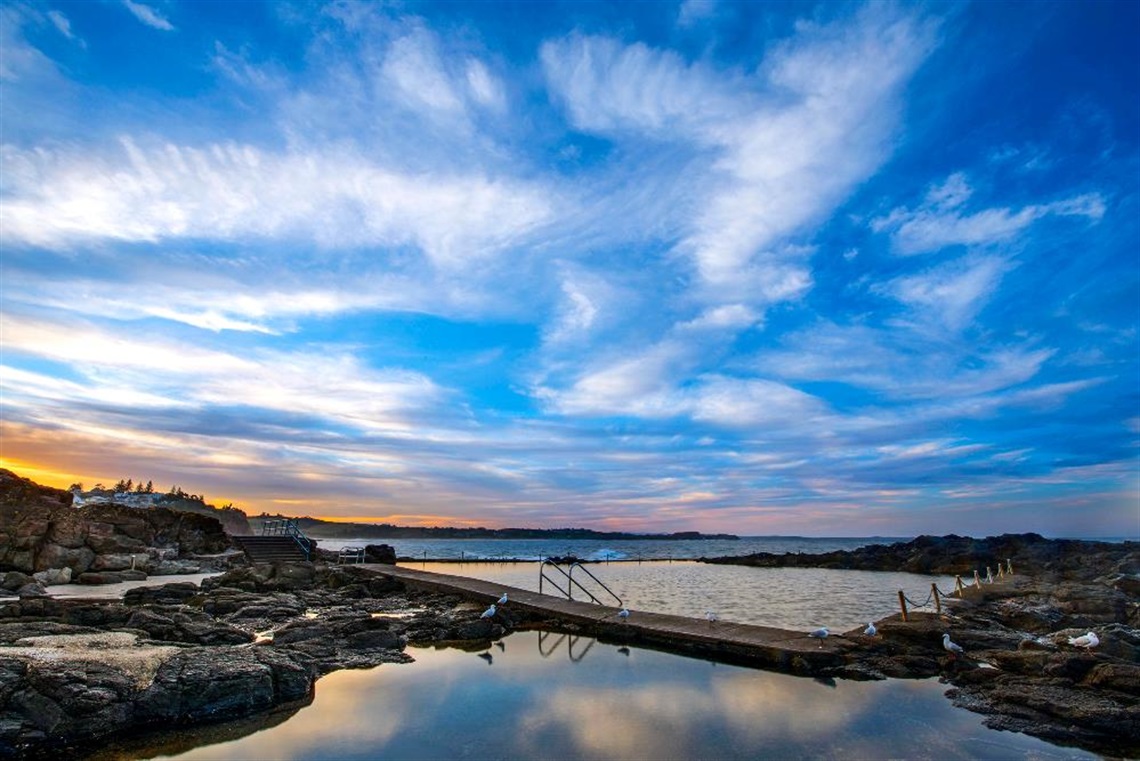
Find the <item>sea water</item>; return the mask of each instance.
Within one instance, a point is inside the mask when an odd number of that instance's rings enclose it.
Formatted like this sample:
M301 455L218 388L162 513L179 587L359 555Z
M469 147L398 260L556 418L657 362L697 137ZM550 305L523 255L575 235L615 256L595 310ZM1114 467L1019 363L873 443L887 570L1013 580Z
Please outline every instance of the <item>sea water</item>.
M542 539L530 540L382 540L394 547L402 565L421 570L479 578L522 589L551 594L570 593L577 599L589 601L592 594L603 605L702 618L711 610L721 620L798 630L825 626L834 631L845 631L899 611L898 591L902 591L910 601L933 611L932 583L945 593L954 590L954 576L933 577L903 572L840 571L810 568L759 568L693 562L693 558L735 556L757 553L821 553L905 540L879 537L847 538L747 537L736 540L627 540L619 541ZM543 573L542 558L570 556L587 562L574 572L574 584L553 568ZM319 546L328 550L377 542L381 540L321 540Z
M931 584L946 592L954 590L955 578L898 572L845 571L808 568L760 568L702 563L693 561L629 561L591 564L573 569L573 584L564 566L561 571L535 562L507 563L473 562L469 563L407 562L399 564L412 569L484 579L520 589L564 597L571 592L576 600L597 602L612 607L627 607L635 617L638 611L671 614L703 619L710 610L719 620L804 631L826 626L836 633L860 627L899 611L898 591L923 610L934 612Z
M505 559L538 560L553 557L572 557L588 561L670 559L688 559L735 556L764 552L780 554L787 552L812 554L840 550L852 550L872 544L888 544L907 539L884 537L821 538L769 536L734 539L669 540L653 539L607 540L595 539L369 539L365 538L317 539L319 548L336 551L346 546L363 547L369 544L387 544L393 547L399 557L429 560L501 560Z

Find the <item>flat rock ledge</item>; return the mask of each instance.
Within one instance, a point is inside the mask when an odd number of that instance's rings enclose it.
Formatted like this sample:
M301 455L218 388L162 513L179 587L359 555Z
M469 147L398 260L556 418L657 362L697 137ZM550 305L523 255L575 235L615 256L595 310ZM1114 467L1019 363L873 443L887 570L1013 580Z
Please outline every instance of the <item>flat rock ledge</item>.
M361 569L302 563L252 566L206 580L201 588L185 582L130 590L122 601L61 600L31 595L0 606L0 759L81 758L103 748L145 733L234 720L309 702L318 677L335 670L411 661L404 651L408 642L483 642L506 634L507 620L480 620L481 606L451 596L406 591L402 585Z

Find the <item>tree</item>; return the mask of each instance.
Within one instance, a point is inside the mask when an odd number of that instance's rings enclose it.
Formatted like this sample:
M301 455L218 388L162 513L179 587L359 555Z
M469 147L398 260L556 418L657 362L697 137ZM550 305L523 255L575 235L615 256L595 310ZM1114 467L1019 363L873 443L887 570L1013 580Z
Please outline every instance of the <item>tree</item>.
M148 480L145 487L145 493L150 494L154 493L153 482L150 480Z
M76 482L71 485L68 489L68 491L78 491L83 492L83 484L80 482Z

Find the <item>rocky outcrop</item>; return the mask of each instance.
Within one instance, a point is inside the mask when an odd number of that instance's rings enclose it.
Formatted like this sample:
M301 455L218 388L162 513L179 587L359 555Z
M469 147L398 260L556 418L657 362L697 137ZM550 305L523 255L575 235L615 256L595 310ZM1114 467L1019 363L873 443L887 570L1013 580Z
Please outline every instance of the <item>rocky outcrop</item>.
M310 698L316 679L334 669L367 667L410 660L403 652L407 642L497 638L504 635L503 621L480 619L481 607L448 596L409 592L399 583L360 568L302 564L251 566L209 579L200 587L185 583L133 589L118 603L26 597L0 605L0 757L55 758L85 754L113 736L153 727L165 729L239 718Z
M140 509L111 504L71 507L71 493L37 485L6 470L0 470L0 570L45 575L36 578L46 584L73 582L98 583L144 578L149 574L187 573L213 569L225 561L206 559L231 549L231 541L217 520L207 515L163 509ZM11 584L5 583L5 589L16 590Z
M140 509L166 508L178 512L193 512L217 518L227 533L233 535L248 535L253 533L245 513L231 506L216 507L207 503L200 497L170 493L162 494L147 492L120 492L104 489L83 492L76 488L71 492L74 506L79 507L98 505L118 505Z
M715 560L763 567L796 566L960 574L972 580L972 570L1011 561L1015 572L995 583L967 587L960 596L944 596L942 614L911 611L905 623L898 614L877 623L877 636L865 636L861 628L841 635L851 646L843 651L847 662L832 675L853 678L941 678L951 686L948 694L958 706L984 714L987 726L1030 734L1063 745L1071 745L1114 756L1140 757L1140 604L1136 593L1140 578L1140 544L1049 540L1030 534L986 538L920 537L912 542L821 555L760 555ZM1090 630L1098 634L1100 645L1086 650L1068 641ZM947 634L966 651L958 657L943 649L942 634Z
M985 578L987 567L997 574L998 567L1011 563L1016 573L1060 581L1068 577L1083 578L1111 573L1140 574L1140 542L1111 543L1091 541L1047 539L1035 533L1004 535L979 539L954 535L941 536L921 536L911 541L884 545L870 545L853 550L814 554L800 553L759 553L743 556L702 558L702 562L763 567L806 567L848 570L897 571L927 574L952 575L961 574L969 580L976 569Z

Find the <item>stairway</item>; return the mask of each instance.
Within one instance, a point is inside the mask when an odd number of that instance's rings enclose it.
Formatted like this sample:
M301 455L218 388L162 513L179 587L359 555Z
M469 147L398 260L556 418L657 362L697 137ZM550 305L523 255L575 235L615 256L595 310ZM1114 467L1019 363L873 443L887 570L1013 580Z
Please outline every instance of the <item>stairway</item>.
M293 536L233 536L233 540L253 563L298 562L307 561L309 558Z

